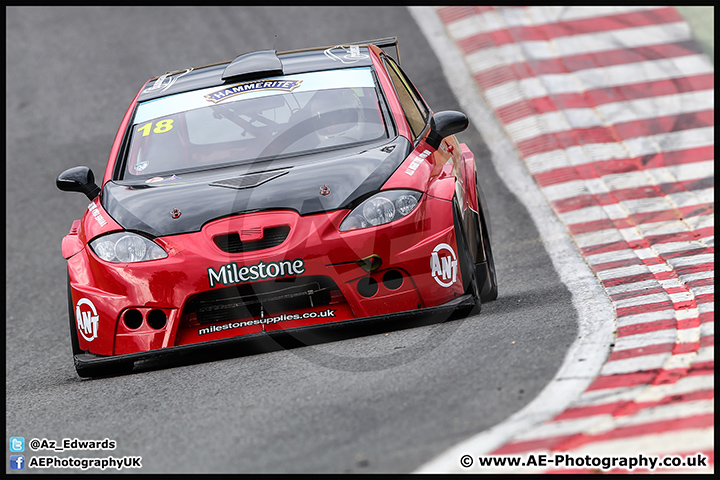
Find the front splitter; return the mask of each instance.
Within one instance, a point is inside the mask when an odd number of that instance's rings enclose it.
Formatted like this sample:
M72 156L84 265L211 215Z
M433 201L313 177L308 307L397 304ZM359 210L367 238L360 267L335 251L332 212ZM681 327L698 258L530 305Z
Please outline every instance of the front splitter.
M452 314L459 310L466 309L470 311L479 306L479 300L475 300L471 295L462 295L440 306L382 315L340 321L329 324L312 325L279 330L260 332L234 337L127 354L108 356L101 356L88 353L74 355L74 363L79 377L99 377L131 372L137 362L178 358L220 350L226 350L244 343L257 342L262 339L275 339L285 348L294 348L333 340L320 334L361 325L369 327L367 331L359 332L355 336L371 335L379 331L377 327L382 327L386 330L397 329L420 325L398 325L399 321L427 317L436 319L433 323L437 323L437 317L446 315L445 320L450 319ZM313 339L307 343L302 337Z

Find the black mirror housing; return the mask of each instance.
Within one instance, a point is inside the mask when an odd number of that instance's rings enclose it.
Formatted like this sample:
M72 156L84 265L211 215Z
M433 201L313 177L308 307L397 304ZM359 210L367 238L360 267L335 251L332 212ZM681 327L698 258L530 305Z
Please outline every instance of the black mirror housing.
M464 113L456 111L449 110L435 113L430 120L430 132L426 140L428 144L437 149L444 138L461 132L468 128L469 122L468 118Z
M79 192L84 194L91 200L97 197L101 190L95 182L94 175L91 169L85 166L77 166L64 171L56 178L56 185L60 190L65 191Z

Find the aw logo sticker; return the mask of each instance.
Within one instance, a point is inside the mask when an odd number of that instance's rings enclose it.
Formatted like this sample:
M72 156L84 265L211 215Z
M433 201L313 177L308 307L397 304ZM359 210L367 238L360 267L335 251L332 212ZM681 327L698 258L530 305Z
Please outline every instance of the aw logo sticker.
M431 259L430 263L432 275L439 285L443 287L451 287L457 278L458 268L458 264L456 255L452 247L445 243L441 243L436 246L431 255Z
M83 298L77 302L75 314L77 326L80 333L85 340L90 341L97 338L99 318L97 311L94 305L90 300Z

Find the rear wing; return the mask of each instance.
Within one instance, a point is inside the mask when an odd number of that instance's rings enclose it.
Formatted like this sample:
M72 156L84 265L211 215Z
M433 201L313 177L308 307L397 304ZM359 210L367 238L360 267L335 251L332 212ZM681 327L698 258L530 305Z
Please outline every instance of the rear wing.
M285 53L283 54L321 50L325 50L350 46L363 46L372 44L376 46L392 57L400 65L400 60L397 37L387 37L371 40L353 42L331 46L315 47L278 52L276 53Z
M360 46L375 45L389 55L400 65L400 59L397 36L376 39L349 43L340 45L299 49L280 52L270 50L251 52L240 55L231 62L220 62L193 68L170 71L161 76L151 78L150 81L156 81L156 85L148 90L158 89L167 77L204 68L227 64L228 66L223 73L223 79L228 80L251 74L265 73L269 74L282 73L282 64L276 55L283 52L283 54L340 48L351 46Z
M400 65L400 58L398 45L398 41L397 37L386 37L377 39L358 42L353 42L349 45L367 45L372 44L376 46L384 51L389 55Z

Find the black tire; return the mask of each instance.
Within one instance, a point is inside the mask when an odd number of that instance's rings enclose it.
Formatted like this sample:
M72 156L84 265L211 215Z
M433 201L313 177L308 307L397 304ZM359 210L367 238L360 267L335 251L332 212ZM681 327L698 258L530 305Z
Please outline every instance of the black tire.
M498 296L498 289L495 265L487 227L481 212L480 217L480 225L482 238L483 248L485 255L486 261L475 265L476 274L480 288L480 296L482 303L484 303L496 300Z
M479 313L481 309L481 297L476 274L471 254L468 246L467 235L464 230L459 211L459 207L455 199L453 201L453 212L457 246L458 248L458 260L465 293L471 295L475 300L475 305L470 309L469 314L473 315Z

